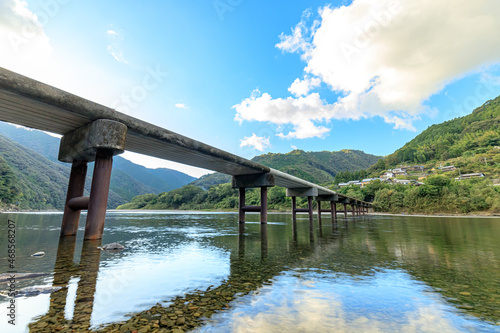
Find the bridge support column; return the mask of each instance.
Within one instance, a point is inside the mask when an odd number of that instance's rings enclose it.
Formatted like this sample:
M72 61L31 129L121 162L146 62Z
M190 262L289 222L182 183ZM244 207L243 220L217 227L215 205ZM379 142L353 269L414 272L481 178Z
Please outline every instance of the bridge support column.
M322 211L321 206L321 201L318 200L317 203L318 214L317 214L318 216L318 220L319 226L321 229L322 225L322 221L321 216Z
M68 203L73 199L83 196L87 171L87 161L74 161L72 165L69 181L62 223L60 235L63 236L74 236L77 232L81 211L72 209Z
M240 188L239 189L239 223L244 223L245 221L245 211L243 208L245 205L246 201L245 197L246 191L246 189L242 187Z
M343 203L344 209L344 217L347 217L347 203Z
M313 204L312 197L310 196L308 196L308 210L309 222L311 226L313 222Z
M330 202L331 208L331 215L332 223L336 223L337 218L336 203L333 201Z
M267 224L268 203L268 199L267 195L268 191L268 187L274 186L274 176L268 173L266 174L254 174L233 176L232 181L232 188L239 188L239 215L238 219L240 223L245 223L245 212L260 212L260 220L261 224ZM247 206L245 200L245 190L249 187L260 187L261 191L261 206Z
M111 176L113 157L112 153L108 151L98 151L95 162L93 177L88 207L88 211L85 230L85 239L101 239L103 234L105 219Z
M355 207L354 203L351 203L352 216L355 217Z
M105 119L100 119L64 135L61 139L58 159L63 162L73 163L68 189L60 236L76 235L81 210L88 209L84 239L102 239L110 181L113 155L123 153L125 146L127 127L119 122ZM84 187L88 162L95 161L90 197L83 197Z
M318 205L318 218L320 226L321 226L322 221L321 217L321 213L331 213L332 221L332 223L335 223L336 219L336 213L335 202L338 201L338 196L337 194L333 194L331 195L319 195L314 199L317 201ZM322 201L326 201L330 203L330 209L322 209L321 204Z
M309 214L309 220L310 224L312 224L313 218L313 206L312 202L313 198L318 196L318 188L288 188L286 191L286 197L292 197L292 219L296 222L296 212L304 212ZM296 208L296 197L308 197L308 208Z

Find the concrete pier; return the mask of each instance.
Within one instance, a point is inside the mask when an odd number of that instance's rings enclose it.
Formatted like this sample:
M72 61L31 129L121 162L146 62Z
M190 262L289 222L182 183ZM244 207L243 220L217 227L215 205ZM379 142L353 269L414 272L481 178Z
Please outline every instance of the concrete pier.
M238 210L239 212L238 219L240 223L245 223L245 212L260 212L260 222L263 224L267 224L268 202L268 188L274 186L275 182L274 176L268 173L263 174L254 174L237 176L233 176L232 181L232 188L239 188L239 206ZM246 206L245 193L246 188L260 188L260 196L261 206Z
M66 202L61 229L61 236L76 235L80 216L81 210L88 210L84 239L101 239L103 234L112 168L113 155L123 153L125 146L127 127L120 123L109 120L97 120L63 136L60 143L59 160L64 162L73 163L69 182ZM95 161L90 197L83 197L87 167L87 163Z

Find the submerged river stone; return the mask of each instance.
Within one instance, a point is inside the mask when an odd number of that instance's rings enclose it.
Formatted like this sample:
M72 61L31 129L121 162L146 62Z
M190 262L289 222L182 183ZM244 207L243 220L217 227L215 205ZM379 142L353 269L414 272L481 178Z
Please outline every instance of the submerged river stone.
M104 245L101 247L100 248L101 250L110 251L117 251L122 250L125 248L124 246L120 244L115 242L116 243L112 243Z

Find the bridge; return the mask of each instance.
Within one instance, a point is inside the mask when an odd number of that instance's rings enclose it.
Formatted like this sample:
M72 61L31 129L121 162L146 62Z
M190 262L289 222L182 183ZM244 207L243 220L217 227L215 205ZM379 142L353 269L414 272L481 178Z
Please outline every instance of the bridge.
M343 204L344 212L347 217L347 204L351 205L352 216L366 213L371 204L363 201L348 197L326 188L208 145L119 112L115 110L5 69L0 67L0 121L11 123L62 135L58 160L72 164L60 235L76 235L81 210L88 210L84 239L101 239L103 233L109 189L113 156L124 152L125 150L232 175L232 186L239 189L239 222L245 223L245 212L260 212L260 223L267 223L267 191L269 187L278 186L285 187L287 196L292 198L292 214L295 222L297 213L307 212L311 224L313 217L313 200L317 201L319 219L322 212L331 212L333 222L337 216L336 203ZM250 206L245 203L245 188L261 188L261 206ZM83 197L88 162L95 162L93 178L89 197ZM296 197L308 197L308 208L297 208ZM330 208L321 209L321 202L330 202Z

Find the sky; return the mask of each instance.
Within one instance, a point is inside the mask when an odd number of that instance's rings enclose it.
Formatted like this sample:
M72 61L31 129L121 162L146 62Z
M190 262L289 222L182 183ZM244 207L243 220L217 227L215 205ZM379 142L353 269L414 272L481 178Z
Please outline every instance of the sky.
M355 149L380 156L389 155L431 125L465 115L488 100L500 95L500 19L500 0L418 0L291 1L231 0L152 1L0 0L0 66L213 146L247 158L266 153L286 153L294 149L313 151ZM146 167L168 167L199 177L209 171L127 152L122 156Z

